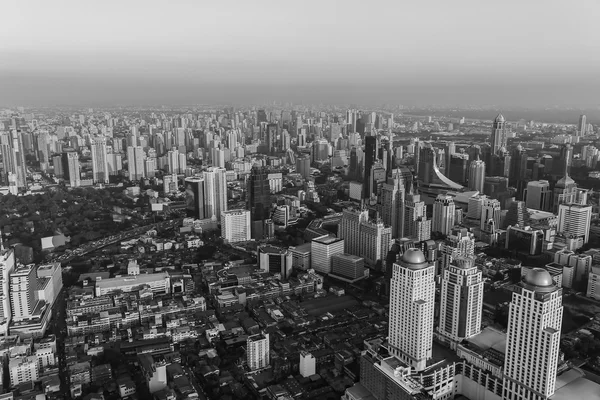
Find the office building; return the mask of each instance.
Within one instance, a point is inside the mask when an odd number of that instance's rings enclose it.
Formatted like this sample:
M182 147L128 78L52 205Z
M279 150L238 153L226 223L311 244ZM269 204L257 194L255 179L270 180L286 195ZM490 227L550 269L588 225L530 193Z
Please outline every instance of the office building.
M362 222L368 221L368 210L361 210L350 208L343 210L342 218L338 227L338 237L344 240L344 252L348 254L359 255L361 247L360 238L361 240L360 231L360 226Z
M157 272L159 273L142 274L131 276L125 276L103 279L95 281L95 295L97 297L120 291L121 292L126 293L134 291L146 285L154 294L166 294L170 293L171 286L170 283L170 275L166 272Z
M205 218L219 219L222 212L227 210L227 193L226 170L222 168L211 167L203 172L204 182L204 196Z
M503 227L506 228L509 226L518 226L522 227L529 226L530 220L530 215L524 201L513 201L509 206L508 210L504 219Z
M543 249L543 244L544 234L543 230L538 229L534 229L529 226L513 226L509 225L506 229L505 248L514 251L519 251L531 255L540 255Z
M300 156L296 158L296 172L300 174L304 179L308 179L311 176L310 157L306 156Z
M469 166L469 170L468 185L469 189L483 193L484 189L486 166L484 161L480 160L479 155L477 155L477 159L472 161Z
M373 189L371 185L371 179L372 169L374 164L377 159L377 138L374 136L366 136L365 139L364 168L363 193L363 200L368 200L373 193Z
M505 119L502 114L498 114L493 122L491 135L490 140L492 147L492 154L497 155L502 148L506 148L507 144L507 140L506 123Z
M562 290L555 285L549 272L540 268L532 268L513 292L509 312L504 365L504 388L503 399L510 400L533 399L538 400L547 399L554 394L555 390L563 309L562 304Z
M443 235L448 235L454 226L455 220L455 206L453 198L448 195L438 195L433 205L432 231L440 233Z
M329 235L325 235L315 238L311 242L311 258L312 268L319 273L328 274L331 272L332 256L338 254L344 254L345 240L341 238L337 238Z
M301 245L288 248L292 254L292 265L293 269L304 271L311 269L311 250L312 244L309 242Z
M415 249L408 249L402 256L399 262L394 264L391 285L389 329L388 339L391 353L417 371L423 371L432 355L435 290L435 267L427 261L422 251Z
M558 218L557 235L562 235L568 238L576 238L579 244L578 243L577 249L588 243L589 237L590 227L592 212L592 206L576 204L560 204L558 211Z
M189 177L184 179L186 206L188 216L198 219L205 219L210 217L207 213L205 201L206 201L205 189L205 182L204 177ZM171 175L167 175L165 178L169 177Z
M16 322L31 319L37 306L36 292L38 288L38 282L35 265L18 265L10 275L10 298L12 313L12 320Z
M500 229L501 217L502 212L501 205L499 201L495 199L485 198L482 203L481 210L481 217L480 221L481 223L480 227L483 232L491 221L496 229Z
M391 177L382 186L381 199L381 217L386 226L391 226L392 238L400 238L404 236L404 226L405 218L404 214L405 210L405 187L401 173Z
M560 204L576 204L587 205L587 199L588 191L584 189L578 189L574 180L567 174L555 184L553 191L552 211L557 215Z
M455 343L478 334L481 330L482 311L484 282L482 278L482 273L475 264L473 256L466 257L458 256L453 259L449 266L444 269L441 282L439 332L444 337Z
M247 362L248 368L252 371L260 370L269 366L270 364L270 349L269 334L265 334L261 333L261 334L252 335L247 338L246 348L247 356Z
M336 254L332 256L332 267L331 274L332 274L345 280L354 281L363 278L365 275L364 259L355 255L345 254Z
M600 300L600 266L592 266L588 277L588 281L586 295L597 300Z
M587 132L587 130L586 115L582 114L579 118L576 135L577 136L581 137L586 136Z
M93 183L109 183L109 172L107 152L107 147L106 138L102 137L92 139L91 149L92 161Z
M146 176L144 163L145 159L145 154L142 146L133 145L127 148L128 172L129 180L134 181L138 181Z
M68 179L71 187L79 187L81 183L80 174L80 166L79 157L78 153L74 152L68 152L63 154L66 155L66 159L67 163L64 169L65 173L65 179Z
M273 274L279 274L283 280L287 280L292 272L292 254L288 249L277 247L270 245L263 245L258 247L258 263L261 271Z
M3 178L7 183L9 174L14 174L16 178L15 183L17 188L26 189L27 187L27 172L25 158L24 133L19 129L10 129L9 132L4 133L0 133L0 153L2 154L3 164Z
M247 207L251 214L251 234L252 238L258 240L263 239L266 235L265 225L267 220L270 220L271 198L270 188L268 178L269 170L264 167L253 167L247 182Z
M517 189L517 198L522 200L522 194L525 187L525 181L527 174L527 152L520 143L517 147L512 150L510 158L509 185Z
M467 258L474 257L475 253L475 236L465 228L461 228L455 227L440 246L441 258L441 273L444 274L444 270L452 263L455 258L460 257L465 257Z
M242 209L236 209L238 210L221 211L221 227L222 237L226 243L231 243L249 241L251 237L250 211Z
M550 211L551 207L552 193L549 182L546 180L541 180L537 181L532 181L528 182L525 196L526 206L528 208L545 211Z
M372 267L376 266L378 262L384 260L392 244L392 236L391 227L385 226L382 220L372 221L361 221L359 228L360 236L359 250L358 254L354 253L354 255L359 255L363 257L366 264Z
M405 217L404 228L404 236L411 239L420 240L427 240L430 238L431 226L431 221L427 221L425 202L421 200L420 195L414 194L411 187L411 192L406 196L404 216Z
M52 305L63 287L61 262L52 263L41 265L37 267L37 272L38 282L42 284L39 285L38 296L39 300L44 300L47 304ZM39 293L43 290L43 294Z

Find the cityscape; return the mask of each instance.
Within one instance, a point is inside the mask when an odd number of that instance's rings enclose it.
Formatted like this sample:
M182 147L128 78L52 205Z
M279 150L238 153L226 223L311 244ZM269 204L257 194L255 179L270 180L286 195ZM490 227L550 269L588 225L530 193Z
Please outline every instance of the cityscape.
M520 13L490 16L495 25L508 18L514 37L504 32L473 33L464 26L482 27L469 17L498 10L467 1L456 7L440 2L433 8L395 4L377 19L363 3L312 4L304 9L267 0L230 6L182 1L177 7L152 1L102 6L65 0L64 4L9 4L6 11L16 17L0 27L0 58L0 111L0 400L239 400L545 400L600 399L600 104L591 97L599 51L567 79L558 73L565 60L544 64L535 48L552 40L534 34L540 23L522 15L558 16L570 6L557 0L552 11L514 3ZM572 32L546 46L566 56L600 42L591 20L600 7L589 2L584 24L565 22ZM430 72L437 59L425 50L406 61L387 48L417 49L427 42L447 63ZM524 64L511 66L506 57L491 67L493 49L478 47L485 40L492 40ZM429 16L431 24L425 29L422 20L399 22L397 14L403 12ZM415 44L401 43L407 36L390 37L389 33L417 32ZM579 96L580 80L590 79L590 91ZM469 39L453 51L445 49L451 42ZM381 15L386 4L378 0L371 6ZM20 24L28 14L33 28L27 31ZM497 83L489 83L484 71L499 75ZM448 38L438 41L440 26L448 30ZM340 38L352 39L354 48L340 44ZM453 28L452 20L473 24ZM544 68L536 76L528 68Z

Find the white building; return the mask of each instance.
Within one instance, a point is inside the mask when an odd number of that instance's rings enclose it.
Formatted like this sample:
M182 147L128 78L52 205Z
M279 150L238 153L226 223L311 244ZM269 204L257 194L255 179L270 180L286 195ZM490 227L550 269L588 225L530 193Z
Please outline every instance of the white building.
M360 224L364 221L368 221L368 211L366 210L361 211L356 209L344 209L342 217L338 230L338 237L344 240L344 252L350 254L359 255L361 247L360 238Z
M332 258L333 255L344 253L344 239L334 237L334 236L325 235L313 239L311 243L311 259L312 269L320 273L328 274L331 272Z
M22 383L26 383L35 381L39 379L39 366L36 357L32 356L22 357L11 358L9 362L10 383L13 387Z
M270 351L269 334L258 334L247 337L247 365L251 371L257 370L268 367L270 363Z
M93 179L94 183L109 183L109 171L108 164L107 149L106 138L101 137L93 139L91 146L92 163Z
M0 298L0 334L4 334L8 333L8 326L11 320L12 315L10 298L9 294L10 282L10 275L15 267L15 258L14 249L4 250L2 246L1 235L0 237L0 291L1 289Z
M597 266L593 266L589 275L586 295L600 301L600 267Z
M581 240L581 245L580 247L587 243L589 238L590 224L592 213L592 206L589 206L577 204L560 204L558 211L558 219L557 234L563 235L567 237L577 238Z
M250 210L238 209L221 212L221 229L222 237L226 243L231 243L249 241L251 238Z
M139 180L145 177L145 168L144 164L145 154L142 146L130 146L127 148L128 170L128 175L130 180L135 181Z
M417 371L425 370L427 361L432 355L434 311L435 291L435 267L427 262L423 253L417 249L408 249L403 255L399 263L393 265L393 273L391 281L389 332L388 340L392 354L396 356Z
M316 360L312 353L306 351L302 351L300 355L299 371L302 376L306 378L311 376L316 373Z
M464 257L458 256L452 262L443 272L441 283L440 312L439 329L440 333L454 342L459 342L466 338L472 337L481 331L481 325L484 283L482 277L482 273L474 263L474 257Z
M13 321L20 321L32 318L38 302L36 294L38 287L38 282L35 265L31 264L29 265L20 265L10 274L10 297Z
M560 332L562 323L562 290L555 285L549 272L540 268L534 268L529 271L514 293L510 306L504 367L504 399L509 400L534 399L546 399L554 394L559 353Z
M390 226L385 226L383 221L372 222L368 221L363 221L360 225L360 244L358 254L354 253L354 255L361 255L364 259L366 264L373 266L375 266L379 260L384 260L392 244L392 231Z
M203 172L204 180L204 196L205 218L219 218L222 212L227 210L227 191L226 172L225 168L210 167L210 168Z
M160 273L146 274L142 274L134 276L126 276L99 280L95 282L95 295L100 296L108 294L116 291L129 292L136 290L143 287L148 287L155 293L170 293L170 281L169 274L165 272L158 272Z

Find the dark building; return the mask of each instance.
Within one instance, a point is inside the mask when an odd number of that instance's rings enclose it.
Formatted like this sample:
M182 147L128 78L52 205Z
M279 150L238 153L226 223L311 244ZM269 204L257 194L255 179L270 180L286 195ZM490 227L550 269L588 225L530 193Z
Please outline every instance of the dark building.
M365 139L364 169L363 192L363 199L369 199L372 192L372 188L370 186L371 171L374 163L377 158L377 141L376 137L372 136L366 136Z
M266 114L265 110L258 110L257 115L257 125L260 125L260 123L265 122L265 123L268 122L267 114Z
M259 240L265 237L265 222L270 219L271 200L270 185L269 187L268 176L269 170L264 167L253 167L247 183L247 207L251 214L251 238Z
M359 174L358 173L359 169L357 151L356 147L352 147L350 151L350 158L349 173L349 177L352 179L357 179Z
M520 198L518 199L521 200L522 198L522 193L526 185L527 159L528 159L526 151L520 144L512 152L510 162L509 185L517 189L517 194Z
M273 154L279 151L278 138L278 128L277 124L268 124L266 128L266 133L265 137L266 141L268 154Z
M205 208L204 179L199 177L189 177L184 180L185 188L186 204L187 216L198 219L205 219L206 217Z

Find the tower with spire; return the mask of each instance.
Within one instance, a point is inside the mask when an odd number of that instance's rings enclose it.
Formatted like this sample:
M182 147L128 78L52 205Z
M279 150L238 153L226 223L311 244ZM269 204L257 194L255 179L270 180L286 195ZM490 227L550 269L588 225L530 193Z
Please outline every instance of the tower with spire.
M492 147L492 154L497 154L501 148L506 148L507 141L506 128L505 124L506 124L505 118L502 114L498 114L493 123L491 136L490 140Z

